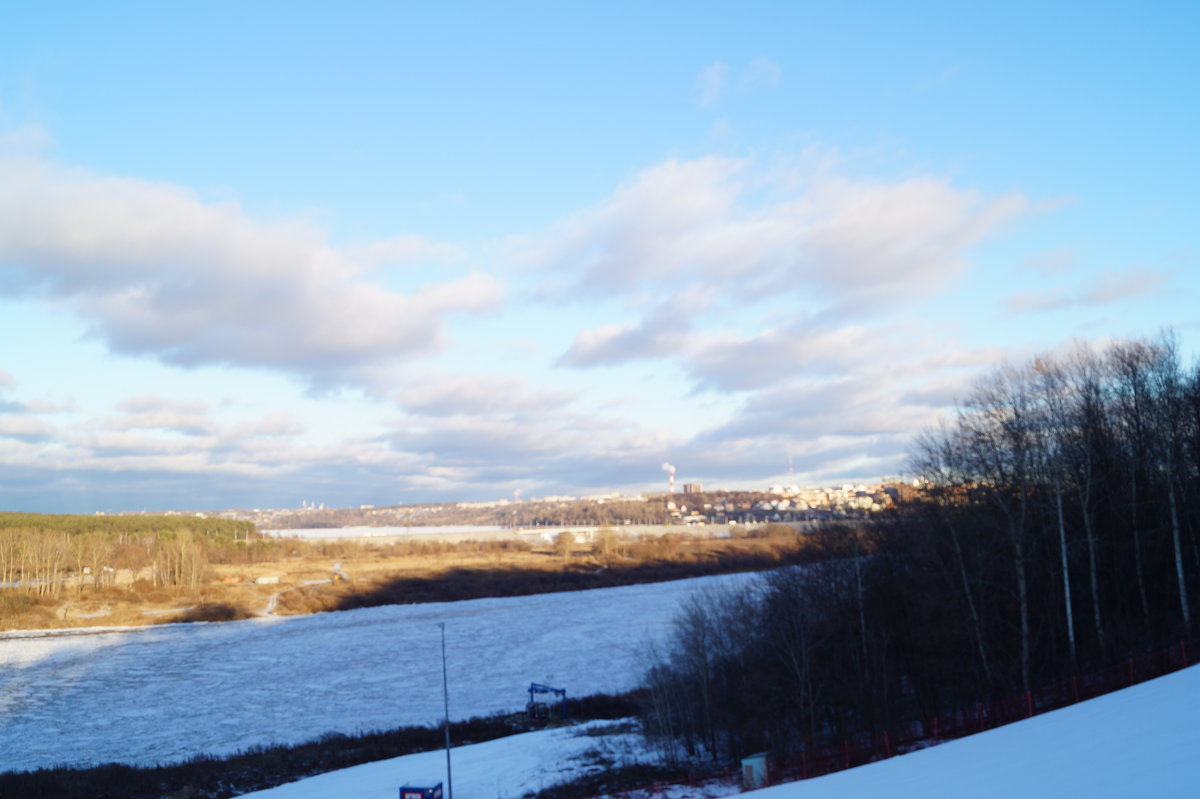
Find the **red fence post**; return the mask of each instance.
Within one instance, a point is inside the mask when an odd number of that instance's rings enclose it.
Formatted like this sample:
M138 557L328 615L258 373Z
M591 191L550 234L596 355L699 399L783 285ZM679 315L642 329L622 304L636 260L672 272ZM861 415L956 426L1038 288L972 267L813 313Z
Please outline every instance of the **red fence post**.
M1078 683L1078 675L1072 675L1071 682L1073 694L1073 699L1074 703L1078 703L1080 699Z
M893 756L890 740L889 734L886 729L883 733L884 746L885 750L885 755L889 758Z
M1026 695L1027 717L1032 717L1034 714L1034 709L1033 704L1032 695L1031 691L1027 690Z
M801 753L802 775L802 779L809 779L809 774L807 753L806 751Z

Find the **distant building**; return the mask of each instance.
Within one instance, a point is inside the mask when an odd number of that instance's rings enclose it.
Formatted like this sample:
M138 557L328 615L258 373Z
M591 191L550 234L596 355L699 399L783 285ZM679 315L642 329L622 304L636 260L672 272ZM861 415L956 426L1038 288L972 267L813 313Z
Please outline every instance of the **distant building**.
M698 483L685 483L683 486L683 494L697 494L703 492L702 484Z

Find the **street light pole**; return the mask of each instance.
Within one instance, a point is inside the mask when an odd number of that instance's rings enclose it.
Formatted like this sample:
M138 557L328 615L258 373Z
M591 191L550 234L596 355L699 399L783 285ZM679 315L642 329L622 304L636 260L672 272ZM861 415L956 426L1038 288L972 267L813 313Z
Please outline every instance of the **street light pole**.
M451 768L450 723L448 707L448 685L445 643L445 623L440 621L443 675L444 711L444 722L447 774L447 799L453 799Z

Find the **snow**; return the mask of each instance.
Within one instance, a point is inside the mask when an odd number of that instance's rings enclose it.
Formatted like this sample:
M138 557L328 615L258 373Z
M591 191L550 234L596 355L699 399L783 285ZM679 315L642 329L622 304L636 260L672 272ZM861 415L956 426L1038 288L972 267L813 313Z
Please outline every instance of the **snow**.
M1194 667L1096 699L963 739L812 780L795 782L750 792L754 799L934 799L1037 799L1066 796L1099 799L1138 796L1194 796L1200 777L1200 669ZM454 793L460 799L511 799L552 784L556 772L565 781L580 769L567 761L580 757L581 744L566 729L517 736L453 750ZM331 796L359 799L395 799L399 785L413 778L442 780L445 773L445 752L429 752L365 765L247 795L256 799L314 799ZM654 793L658 798L715 797L739 792L737 786L712 784L702 789L676 785ZM638 759L636 738L615 738L613 746L627 763Z
M1070 796L1103 799L1110 797L1195 795L1200 779L1200 669L1193 667L1080 704L889 760L811 780L754 791L754 799L843 799L847 796L934 799L969 796L975 799L1061 797Z
M25 770L60 764L175 762L200 753L230 753L255 744L302 742L332 731L345 733L437 722L443 716L440 623L445 621L451 716L458 719L523 708L531 680L567 689L569 696L623 692L639 683L646 645L664 634L681 601L696 592L748 582L755 575L730 575L654 584L520 597L373 608L312 616L49 634L0 633L0 770Z
M453 791L456 797L487 797L491 799L518 799L527 792L536 792L582 775L589 753L601 753L619 763L637 763L640 740L636 734L626 733L598 738L587 735L587 730L612 725L611 721L516 735L486 743L452 748ZM245 795L257 799L324 799L331 796L396 799L401 784L432 785L446 781L446 757L444 749L366 764Z

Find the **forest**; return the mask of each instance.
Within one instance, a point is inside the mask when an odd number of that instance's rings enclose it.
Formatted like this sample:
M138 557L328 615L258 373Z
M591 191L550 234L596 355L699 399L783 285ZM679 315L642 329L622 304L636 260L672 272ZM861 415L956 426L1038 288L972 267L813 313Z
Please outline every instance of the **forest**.
M59 596L69 585L78 590L86 585L95 588L113 583L117 569L128 569L158 585L195 590L204 578L211 556L228 556L230 551L245 550L258 535L252 523L195 517L49 515L20 513L0 513L0 588L7 595Z
M1025 695L1049 683L1190 639L1195 632L1197 581L1200 577L1200 371L1183 363L1172 335L1149 341L1124 341L1003 365L975 384L949 421L917 437L910 464L922 488L915 499L856 529L813 532L812 543L826 554L811 565L776 570L741 592L697 598L677 618L671 638L652 657L646 675L645 727L667 752L720 762L764 750L793 754L985 701Z

